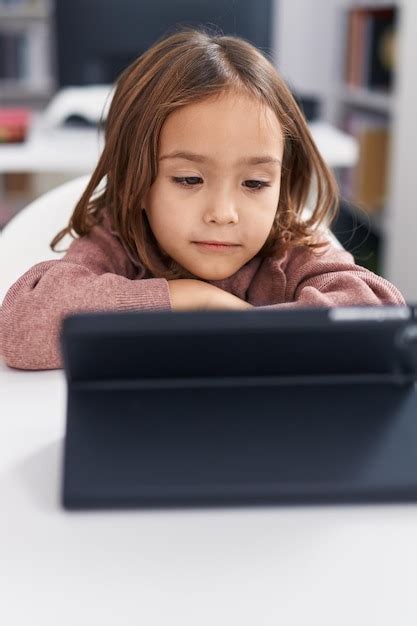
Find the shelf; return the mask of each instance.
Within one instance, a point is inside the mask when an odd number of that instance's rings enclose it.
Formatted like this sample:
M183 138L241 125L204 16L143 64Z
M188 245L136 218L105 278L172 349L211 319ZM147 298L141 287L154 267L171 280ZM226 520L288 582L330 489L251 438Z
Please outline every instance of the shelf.
M394 98L393 94L368 90L364 88L355 88L346 86L341 88L338 94L339 99L347 104L354 105L386 114L392 114L394 103Z
M354 8L389 8L393 7L400 6L403 0L343 0L342 7L346 9Z
M37 98L48 99L54 94L54 88L52 84L38 87L26 85L15 81L0 81L0 103L6 101L24 98Z
M52 11L50 7L46 6L33 7L29 6L17 6L13 8L11 7L0 6L0 24L3 26L12 21L39 20L47 20L52 15Z

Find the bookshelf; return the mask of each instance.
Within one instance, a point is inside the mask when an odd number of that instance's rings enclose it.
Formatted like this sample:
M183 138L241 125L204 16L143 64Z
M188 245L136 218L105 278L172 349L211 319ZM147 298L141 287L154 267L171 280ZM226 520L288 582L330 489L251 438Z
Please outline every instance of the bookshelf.
M315 96L320 100L323 120L343 130L343 121L347 114L355 110L384 117L390 130L390 148L386 175L387 193L382 211L370 213L352 206L352 221L362 216L372 228L371 233L379 238L379 272L398 286L409 301L417 302L417 280L415 276L417 265L417 177L416 169L417 109L417 0L279 0L275 21L275 41L274 54L276 65L285 79L300 94ZM389 92L382 93L362 87L347 86L344 79L346 66L346 30L347 12L356 7L389 7L394 5L398 8L396 64L394 84ZM340 180L346 175L346 168L340 168L337 173Z
M392 140L392 121L395 115L396 99L396 77L398 69L397 51L398 50L400 1L346 0L340 3L338 11L339 53L336 86L334 97L336 103L335 112L337 125L357 139L359 147L359 158L355 168L338 173L345 213L349 213L353 224L362 225L362 241L358 237L354 252L356 261L381 274L385 274L383 254L386 236Z
M399 287L409 302L417 302L417 279L414 268L417 268L417 176L414 170L417 129L415 110L417 99L417 76L415 59L417 50L417 2L413 0L339 0L335 20L338 45L336 74L331 95L334 116L333 121L341 128L356 135L359 140L361 156L355 171L340 173L340 183L343 197L351 201L350 205L357 219L366 222L378 243L376 270ZM369 75L366 56L370 49L370 17L378 12L387 16L390 10L394 12L394 33L391 60L392 66L390 78L385 85L369 86L366 79ZM372 180L379 179L379 183L369 190L368 197L358 192L358 180L361 177L372 185ZM361 42L357 33L352 37L352 15L362 14L362 23L358 31L363 33ZM351 58L358 65L362 62L362 71L355 74ZM375 201L369 205L366 201L373 195ZM352 52L352 39L357 49Z

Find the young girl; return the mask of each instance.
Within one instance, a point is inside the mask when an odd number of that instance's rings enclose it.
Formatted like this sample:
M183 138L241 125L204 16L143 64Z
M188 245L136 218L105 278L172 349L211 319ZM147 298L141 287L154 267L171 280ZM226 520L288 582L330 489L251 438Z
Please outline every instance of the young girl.
M391 283L355 264L352 255L333 246L326 236L326 228L338 202L335 180L320 156L303 117L290 92L270 61L258 49L238 37L213 35L203 29L185 28L158 41L123 72L117 82L106 124L106 142L100 160L67 226L50 243L53 250L66 233L75 237L63 259L43 262L32 267L9 289L2 306L0 324L0 350L9 366L31 370L62 367L59 345L60 322L65 315L78 311L131 310L243 309L273 307L404 304L404 298ZM302 216L314 180L316 200L309 220ZM104 178L105 188L97 195L97 187Z

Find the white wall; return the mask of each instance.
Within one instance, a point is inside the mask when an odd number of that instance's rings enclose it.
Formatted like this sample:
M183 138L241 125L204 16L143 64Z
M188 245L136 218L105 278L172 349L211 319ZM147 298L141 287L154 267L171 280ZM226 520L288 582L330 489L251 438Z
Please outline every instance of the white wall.
M343 46L337 39L337 33L341 31L339 25L341 0L276 0L274 19L275 34L276 38L274 46L274 58L277 69L293 89L302 94L317 96L323 100L323 117L333 122L335 113L333 93L336 87L335 83L340 75L339 67Z

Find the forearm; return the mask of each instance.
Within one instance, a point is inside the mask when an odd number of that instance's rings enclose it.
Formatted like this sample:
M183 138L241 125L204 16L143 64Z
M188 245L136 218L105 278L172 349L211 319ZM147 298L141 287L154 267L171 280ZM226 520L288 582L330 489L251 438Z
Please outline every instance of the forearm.
M234 295L204 281L193 279L180 279L178 280L168 281L172 306L172 310L176 311L191 310L226 309L245 309L252 308L252 305L239 298Z
M387 281L375 276L365 280L361 277L346 274L342 276L334 275L328 283L303 284L295 292L291 301L263 306L258 308L273 308L282 309L308 307L332 307L394 305L404 305L405 301L399 291Z
M35 266L23 275L9 290L4 300L0 314L0 352L9 366L24 369L52 369L62 367L59 342L60 326L65 316L76 312L137 309L148 310L171 310L171 305L168 285L166 279L132 280L112 273L96 274L84 266L62 260L45 262Z
M284 268L286 284L283 302L304 306L322 306L326 307L335 306L370 305L404 305L404 298L396 287L388 281L363 267L356 265L353 256L346 251L329 246L324 252L318 255L305 247L300 247L291 251L288 262Z

